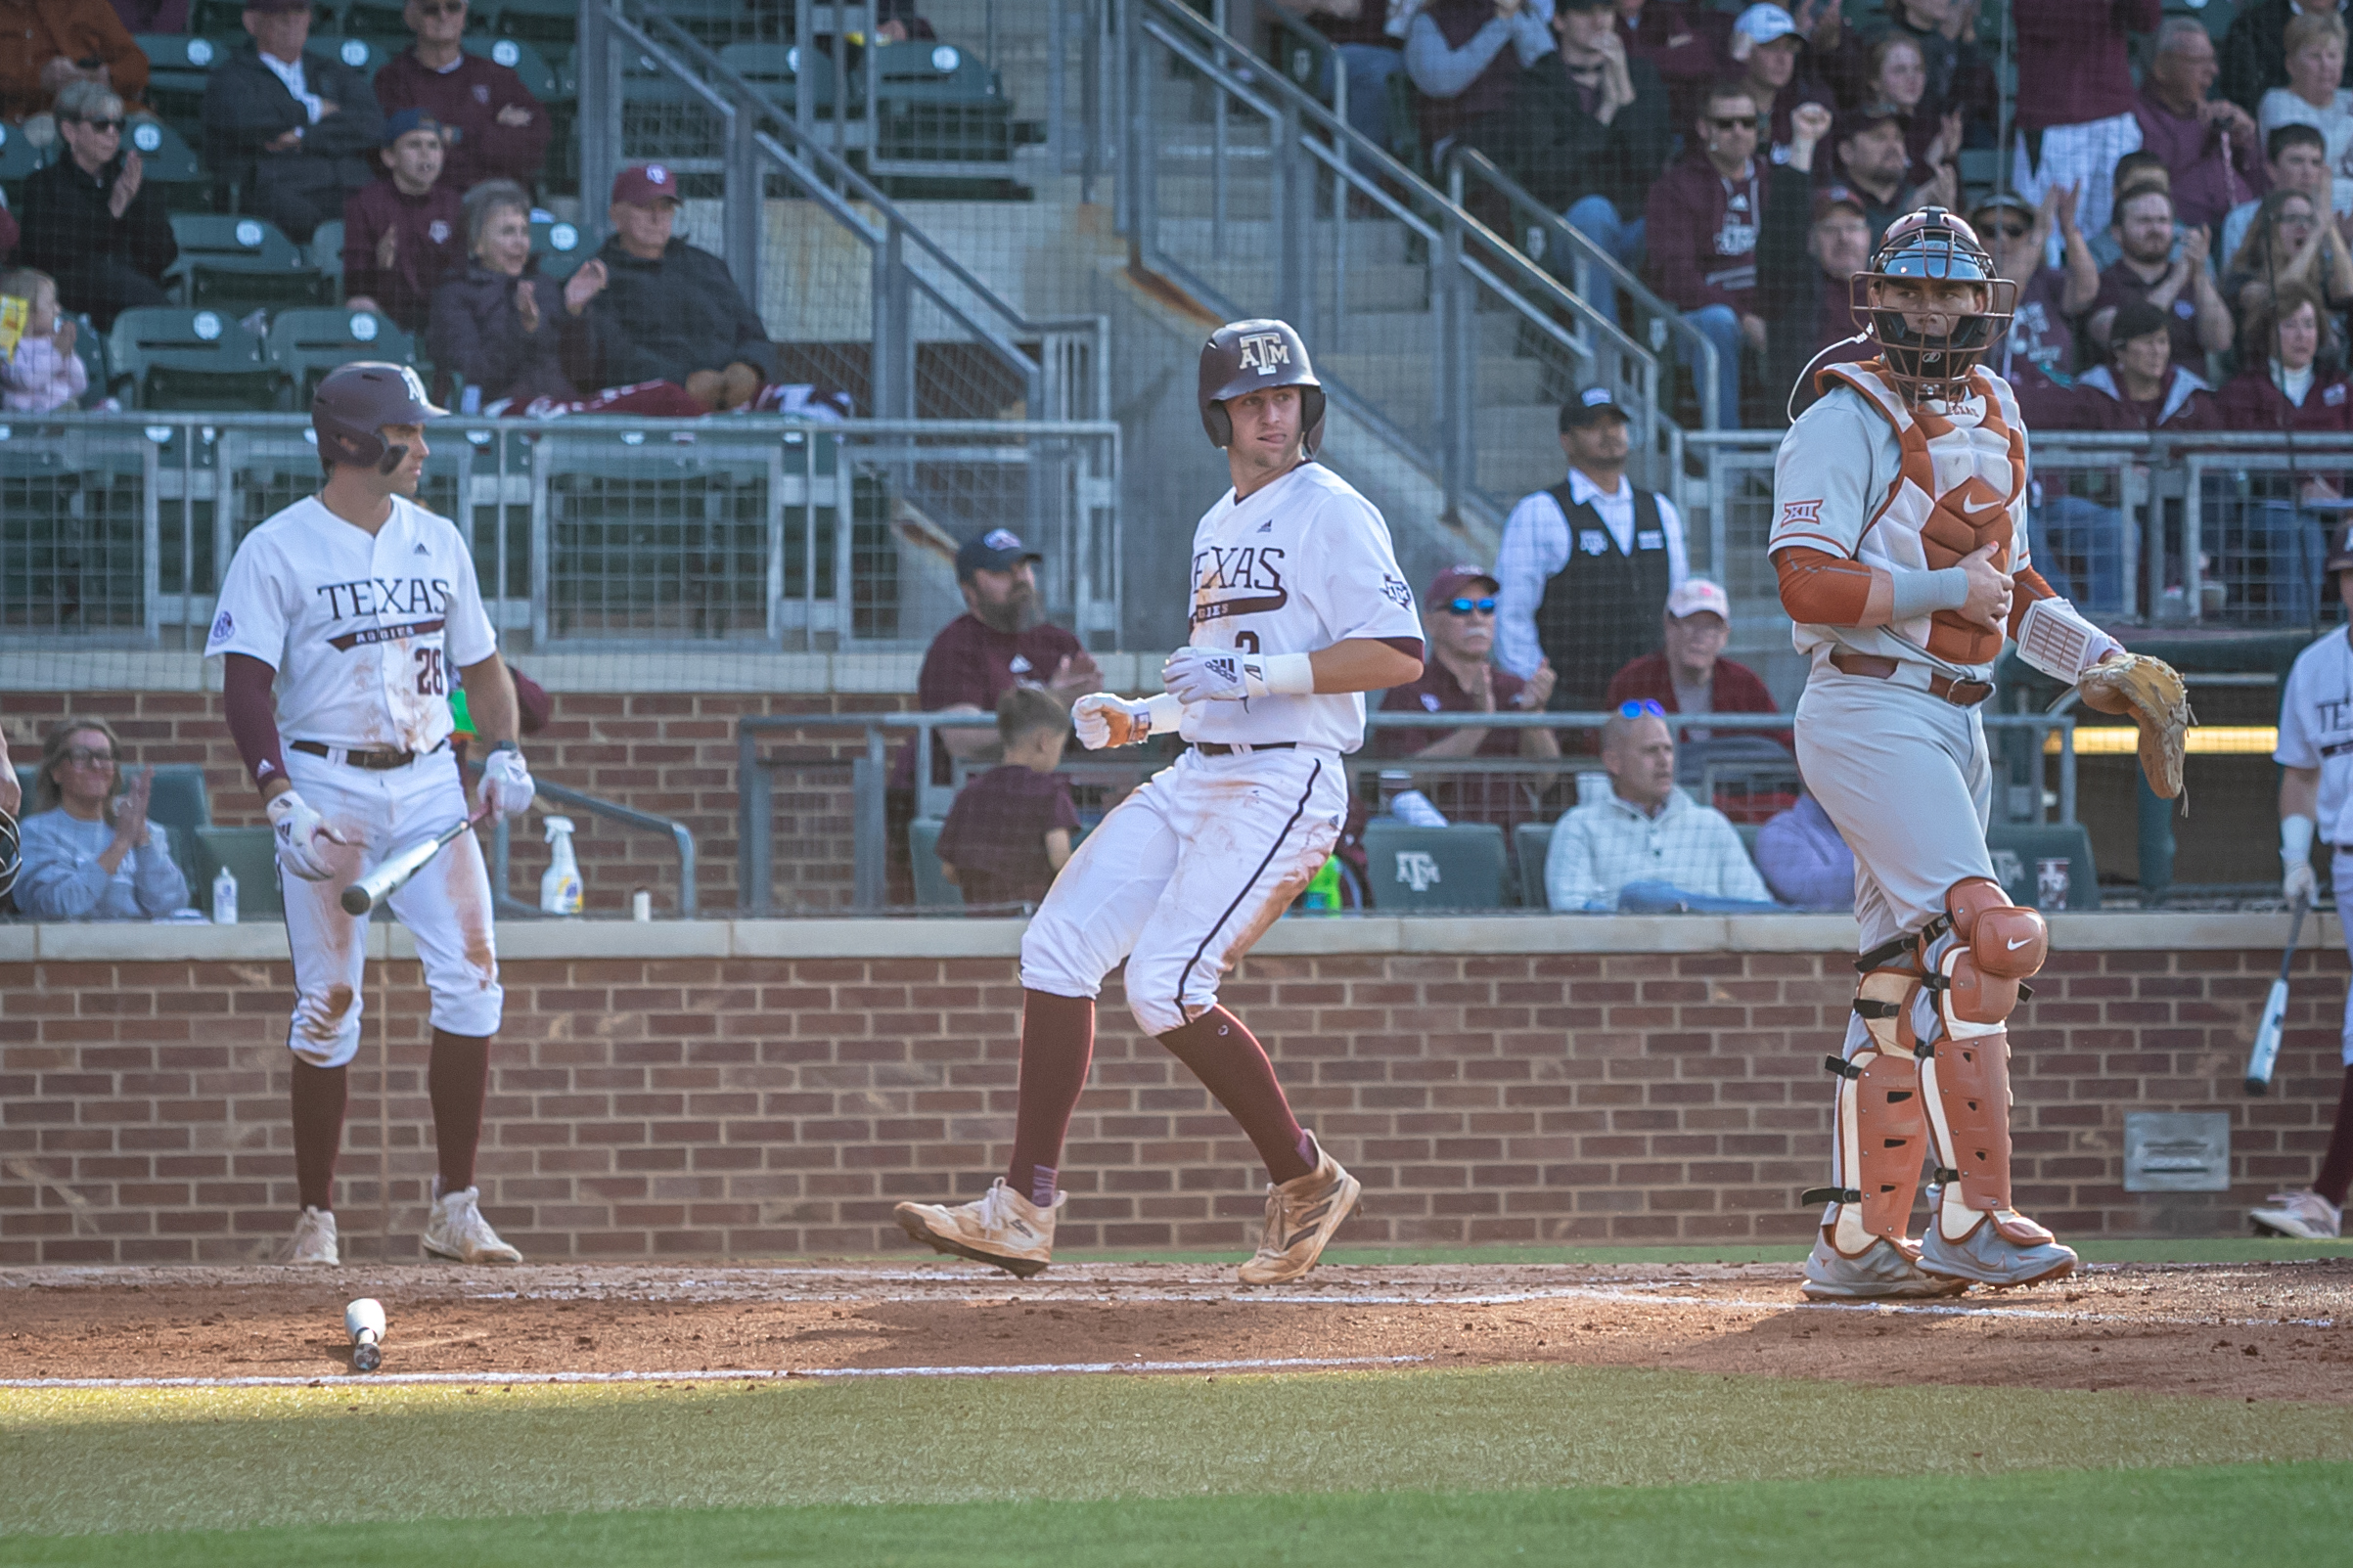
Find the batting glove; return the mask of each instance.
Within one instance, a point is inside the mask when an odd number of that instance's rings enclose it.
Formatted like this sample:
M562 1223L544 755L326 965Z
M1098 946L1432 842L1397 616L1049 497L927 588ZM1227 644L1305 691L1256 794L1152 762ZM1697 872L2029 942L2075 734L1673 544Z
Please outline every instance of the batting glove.
M519 816L528 809L535 796L535 786L520 751L509 745L492 750L485 760L481 793L483 801L490 809L493 822L512 816Z
M1300 653L1267 655L1185 647L1170 654L1162 669L1163 686L1184 703L1222 700L1242 700L1275 694L1304 694L1314 691L1314 678L1309 655Z
M332 827L292 788L272 797L264 810L273 829L277 858L285 869L306 881L323 881L335 876L337 869L330 861L329 845L343 846L349 842Z
M2287 867L2283 884L2283 899L2292 907L2300 898L2308 905L2317 901L2317 876L2314 869L2309 863Z
M1108 693L1095 693L1079 697L1072 707L1073 731L1083 746L1089 750L1137 744L1152 735L1177 730L1182 721L1182 704L1165 694L1151 699L1132 700Z

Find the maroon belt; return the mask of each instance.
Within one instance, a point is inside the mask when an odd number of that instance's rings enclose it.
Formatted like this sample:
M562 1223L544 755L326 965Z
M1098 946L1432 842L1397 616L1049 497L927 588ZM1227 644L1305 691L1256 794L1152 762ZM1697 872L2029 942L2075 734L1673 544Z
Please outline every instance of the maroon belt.
M1991 683L1957 679L1941 673L1933 673L1926 688L1930 694L1955 706L1972 707L1986 700L1995 690ZM1892 657L1836 650L1830 654L1830 662L1842 673L1874 679L1891 679L1900 667L1899 661Z

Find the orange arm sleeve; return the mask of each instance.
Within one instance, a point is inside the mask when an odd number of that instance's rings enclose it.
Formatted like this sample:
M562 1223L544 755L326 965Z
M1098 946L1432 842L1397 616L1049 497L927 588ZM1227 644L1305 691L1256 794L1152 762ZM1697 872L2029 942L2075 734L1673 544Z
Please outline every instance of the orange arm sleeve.
M1893 582L1887 571L1810 548L1788 546L1775 553L1780 597L1786 610L1798 622L1833 626L1869 627L1887 625L1892 618Z

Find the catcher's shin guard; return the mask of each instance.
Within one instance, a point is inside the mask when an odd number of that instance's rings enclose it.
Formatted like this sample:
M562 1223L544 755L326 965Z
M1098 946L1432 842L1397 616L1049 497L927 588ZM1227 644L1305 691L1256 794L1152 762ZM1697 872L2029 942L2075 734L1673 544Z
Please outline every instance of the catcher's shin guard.
M1950 939L1939 930L1924 934L1922 953L1938 1012L1935 1036L1921 1052L1921 1087L1938 1163L1940 1190L1935 1222L1945 1238L1960 1241L1990 1216L2006 1236L2014 1226L2022 1242L2030 1230L2047 1241L2050 1233L2012 1213L2009 1055L2006 1019L2020 998L2023 978L2038 970L2048 950L2047 930L2039 914L2011 904L1998 885L1981 878L1960 882L1946 894Z
M1807 1191L1802 1201L1834 1203L1823 1222L1824 1237L1842 1257L1859 1257L1882 1237L1902 1247L1920 1177L1927 1137L1910 1008L1921 987L1920 975L1908 968L1874 967L1863 973L1854 1008L1869 1037L1849 1057L1830 1056L1825 1065L1838 1078L1833 1187Z

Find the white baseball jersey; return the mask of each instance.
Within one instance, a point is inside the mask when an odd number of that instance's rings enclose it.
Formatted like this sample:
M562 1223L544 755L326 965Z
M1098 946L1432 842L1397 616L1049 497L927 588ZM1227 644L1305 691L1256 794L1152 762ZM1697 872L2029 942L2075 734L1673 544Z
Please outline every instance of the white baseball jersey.
M2283 693L2274 761L2285 767L2320 769L2317 829L2322 841L2334 845L2353 845L2353 646L2344 630L2331 630L2308 646L2295 659Z
M1380 512L1327 468L1309 461L1237 505L1232 489L1201 517L1194 539L1190 646L1273 654L1312 652L1350 638L1423 638L1412 592L1397 564L1387 525ZM1180 732L1187 740L1251 743L1283 741L1349 753L1362 745L1366 706L1362 693L1208 701L1187 705Z
M455 727L449 704L450 667L476 664L496 650L496 637L481 603L474 565L461 535L450 521L395 495L388 519L374 536L338 516L312 496L269 517L241 543L226 574L205 650L207 656L243 652L274 667L278 725L284 738L342 746L430 752Z

